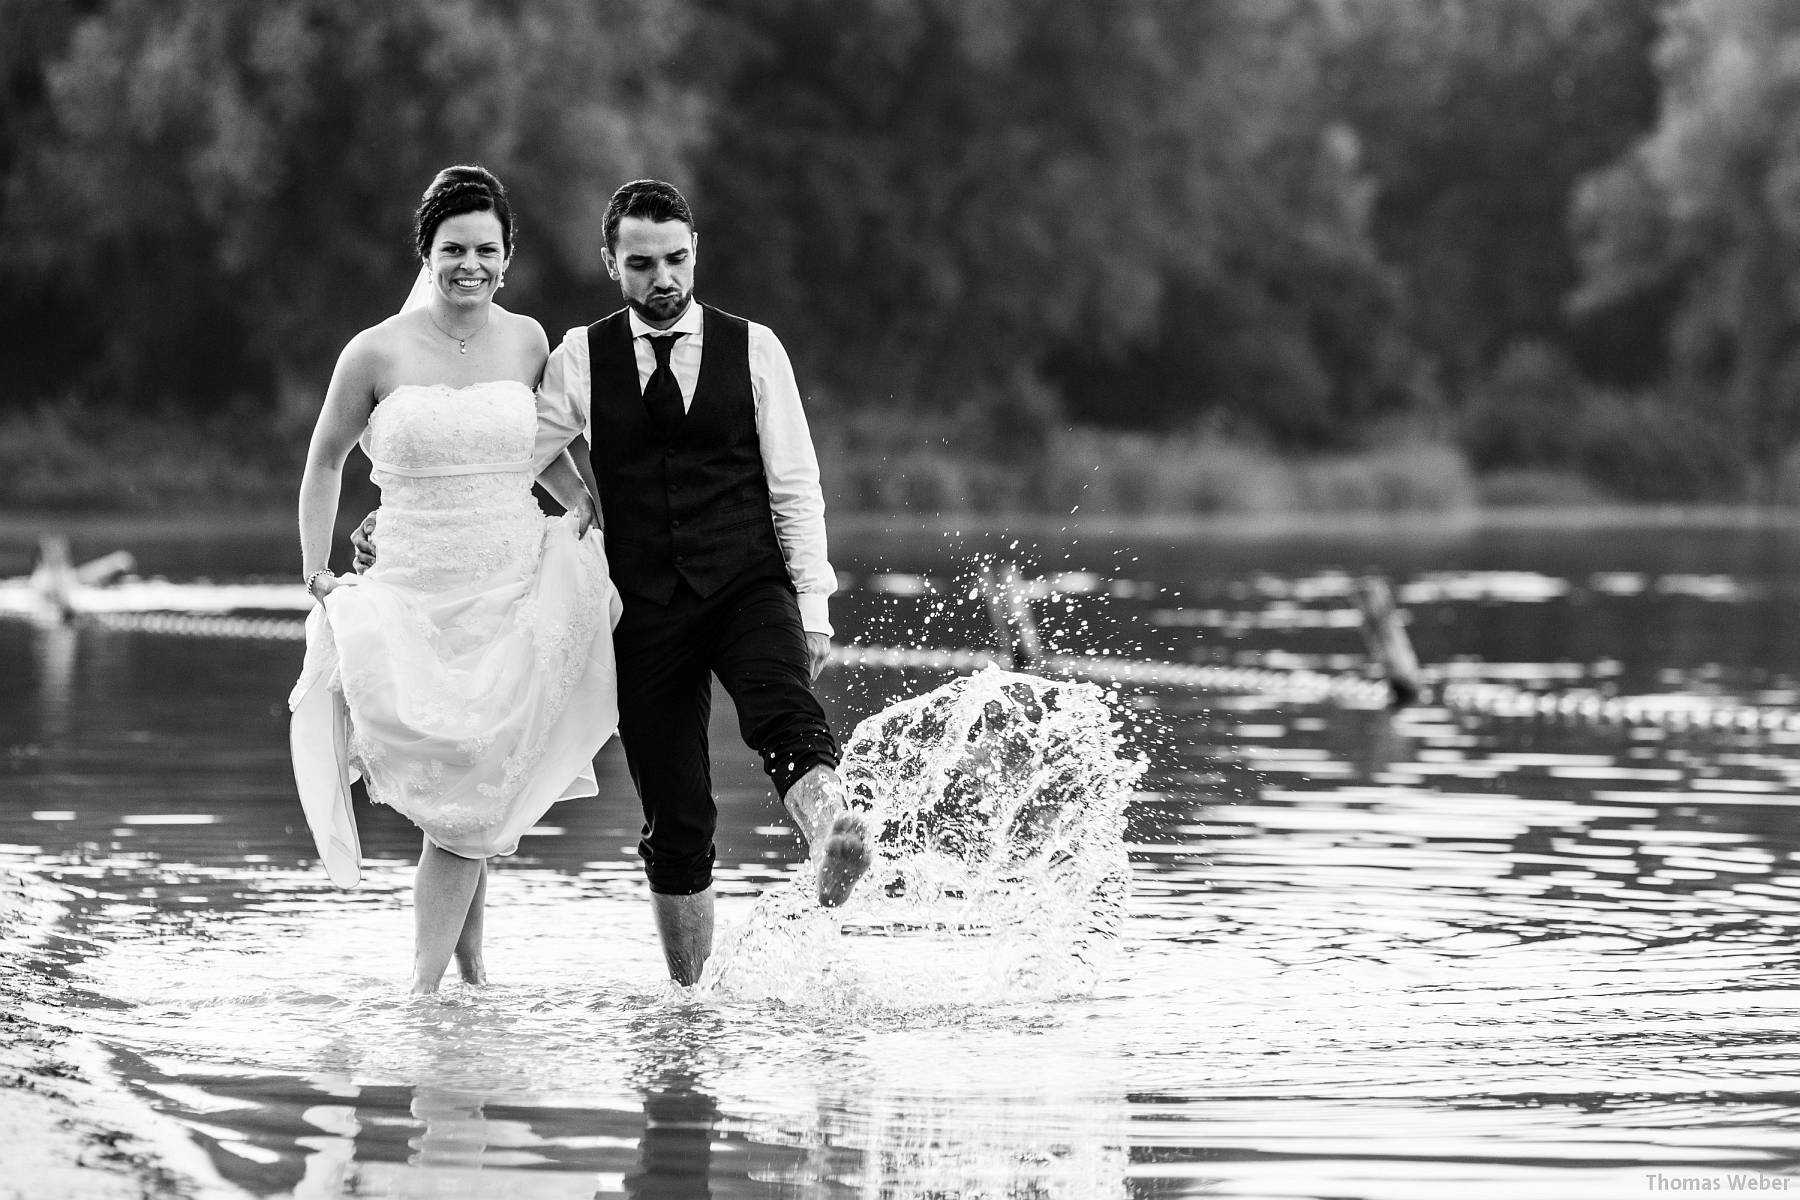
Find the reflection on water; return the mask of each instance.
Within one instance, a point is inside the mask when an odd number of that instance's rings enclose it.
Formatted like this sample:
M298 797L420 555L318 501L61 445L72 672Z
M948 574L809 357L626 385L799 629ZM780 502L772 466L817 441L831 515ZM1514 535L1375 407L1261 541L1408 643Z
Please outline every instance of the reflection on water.
M634 862L635 804L614 747L601 759L602 797L560 807L490 884L491 988L405 996L411 830L380 812L367 815L367 882L348 895L326 885L287 790L282 697L294 647L0 625L0 744L0 859L61 905L34 944L3 949L113 1055L119 1075L205 1148L225 1187L257 1195L717 1196L721 1197L1640 1196L1658 1179L1718 1192L1776 1190L1800 1169L1800 1000L1794 947L1800 934L1800 757L1789 734L1419 706L1397 716L1287 700L1136 689L1111 698L1127 757L1146 764L1123 816L1132 877L1108 967L1076 994L966 994L969 965L991 957L996 938L982 927L874 937L845 917L832 935L906 981L905 1002L802 977L781 995L718 988L684 997L667 990ZM1170 661L1357 669L1349 584L1369 560L1385 561L1411 610L1420 658L1524 689L1793 706L1800 648L1788 616L1800 587L1786 547L1667 535L1488 546L1459 564L1445 547L1173 548L1033 563L1052 650L1146 652ZM755 927L761 896L783 893L801 849L726 717L721 720L721 944ZM894 577L866 571L842 604L842 627L872 642L968 644L984 636L951 571L925 550L893 553ZM825 687L842 724L939 685L941 676L836 673Z
M74 671L78 641L76 629L63 625L52 625L39 629L34 646L38 684L35 695L39 735L45 740L54 741L64 739L69 733L70 707L74 693Z

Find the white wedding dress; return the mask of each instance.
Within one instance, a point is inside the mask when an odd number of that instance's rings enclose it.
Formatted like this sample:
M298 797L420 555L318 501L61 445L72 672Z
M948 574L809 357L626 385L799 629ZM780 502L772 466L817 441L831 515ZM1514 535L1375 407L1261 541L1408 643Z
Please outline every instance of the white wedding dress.
M366 778L371 798L404 813L437 845L467 858L511 854L523 833L557 801L597 793L591 760L617 728L616 679L611 634L620 610L597 529L578 541L573 518L542 515L530 491L537 473L562 447L541 442L535 392L517 381L492 381L462 387L401 385L376 404L362 440L383 496L375 534L378 561L356 584L333 589L309 623L305 666L289 700L295 711L320 683L339 696L348 718L346 768ZM333 751L296 733L295 760L305 798L304 760L316 762ZM338 879L319 819L308 809L328 867Z

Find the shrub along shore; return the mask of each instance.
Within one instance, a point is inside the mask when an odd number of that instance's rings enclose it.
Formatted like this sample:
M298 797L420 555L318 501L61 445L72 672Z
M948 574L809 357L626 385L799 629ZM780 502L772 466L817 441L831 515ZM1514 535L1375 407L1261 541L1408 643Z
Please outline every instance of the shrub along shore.
M1405 516L1467 517L1477 512L1513 508L1591 508L1659 501L1654 495L1624 494L1570 464L1477 473L1461 448L1442 440L1404 434L1360 450L1305 455L1272 450L1257 442L1210 434L1149 435L1078 427L1054 429L1011 444L989 432L964 435L953 426L841 424L827 417L813 421L828 509L833 519L989 517L1023 521L1078 518L1126 522L1197 522ZM266 416L228 412L200 418L187 413L121 414L70 403L0 417L0 510L33 518L130 517L229 513L262 519L292 512L305 449L305 431L273 431ZM362 510L377 500L359 452L346 469L345 508ZM1719 494L1670 497L1685 505L1735 505L1744 499L1720 487ZM1761 490L1774 499L1791 502L1800 488L1784 475Z

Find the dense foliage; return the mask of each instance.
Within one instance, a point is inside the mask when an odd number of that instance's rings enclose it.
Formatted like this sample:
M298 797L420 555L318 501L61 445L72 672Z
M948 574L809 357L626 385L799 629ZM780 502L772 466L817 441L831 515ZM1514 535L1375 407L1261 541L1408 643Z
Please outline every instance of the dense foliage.
M0 291L0 417L52 402L259 419L277 439L308 423L339 345L398 304L411 278L406 227L418 192L439 165L480 160L506 178L522 211L521 241L505 299L558 332L617 305L598 257L600 209L618 181L652 173L683 185L699 215L702 293L783 333L819 416L849 438L928 427L987 453L1040 454L1053 431L1082 426L1327 452L1425 436L1457 443L1480 469L1569 467L1618 494L1720 496L1766 487L1800 433L1793 397L1800 384L1800 11L1786 0L709 0L686 5L570 0L258 0L0 0L0 236L12 252Z

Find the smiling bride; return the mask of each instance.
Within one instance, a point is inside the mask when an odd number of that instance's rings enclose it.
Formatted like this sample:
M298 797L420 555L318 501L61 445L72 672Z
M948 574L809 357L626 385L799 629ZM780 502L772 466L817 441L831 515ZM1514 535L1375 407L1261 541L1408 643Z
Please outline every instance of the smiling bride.
M566 449L568 415L546 422L536 389L548 352L541 325L494 302L513 252L513 209L499 180L480 166L455 166L437 174L414 217L423 299L351 339L337 361L311 440L298 498L303 575L315 601L301 676L293 691L295 768L303 800L360 773L374 802L390 805L422 829L425 841L416 877L413 992L435 991L453 954L465 982L483 983L482 926L488 857L513 853L522 834L558 801L597 793L591 760L618 727L612 635L621 607L610 582L593 501ZM346 456L360 441L381 492L378 563L364 576L336 576L327 565ZM334 881L355 883L356 834L346 806L326 812L307 808ZM540 473L580 501L561 519L542 515L531 492Z

